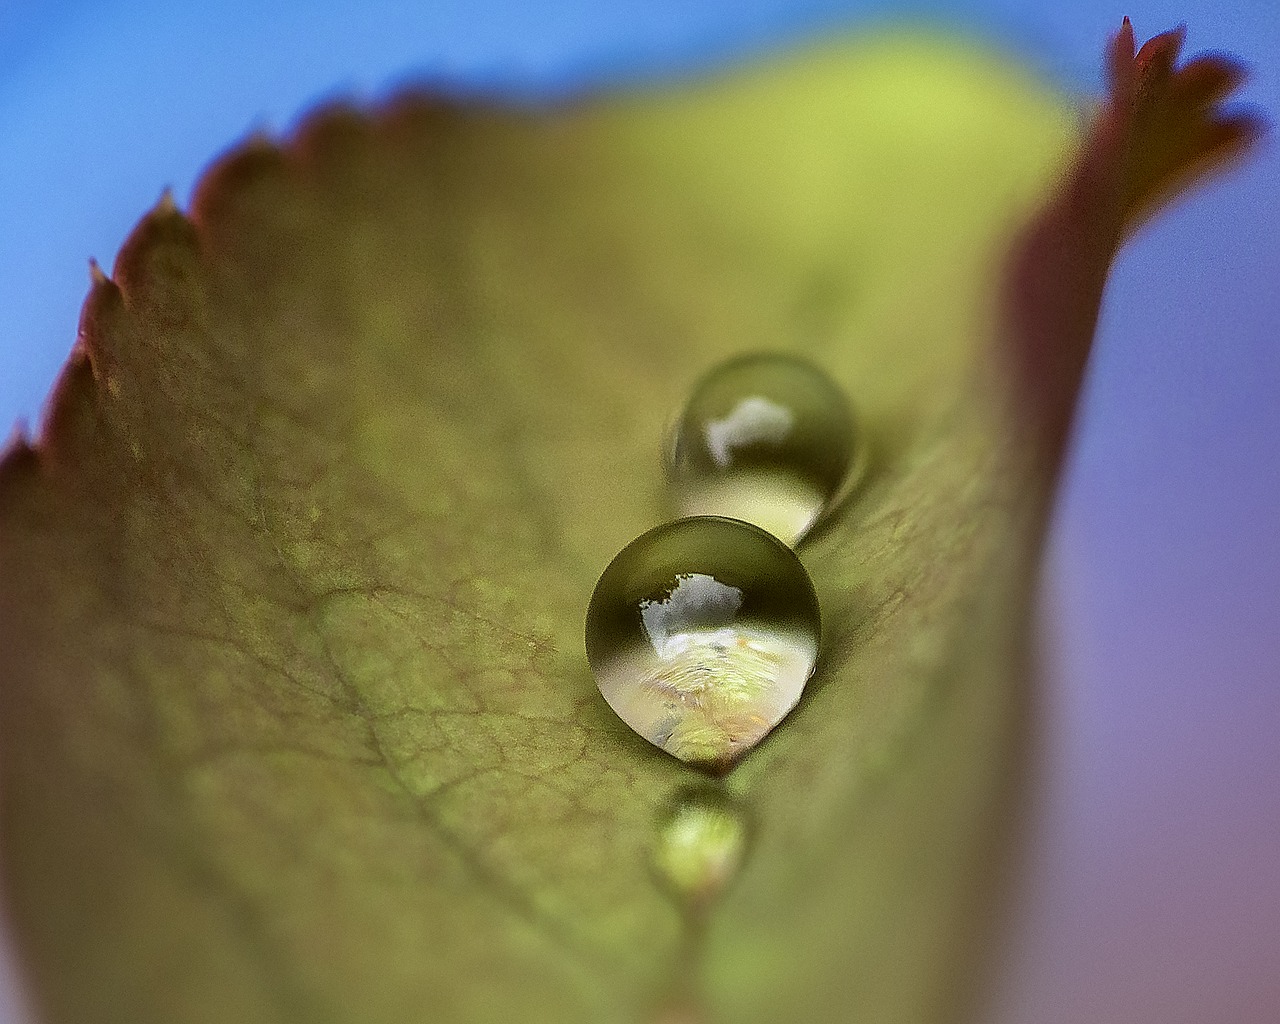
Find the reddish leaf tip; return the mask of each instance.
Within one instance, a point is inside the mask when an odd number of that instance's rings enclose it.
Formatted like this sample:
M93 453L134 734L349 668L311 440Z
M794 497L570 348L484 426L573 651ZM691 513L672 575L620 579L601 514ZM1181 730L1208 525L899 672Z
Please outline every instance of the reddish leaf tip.
M91 287L96 287L108 281L107 277L95 257L89 257L89 270Z
M1110 263L1124 237L1153 211L1241 153L1263 133L1265 122L1253 112L1224 111L1217 102L1243 79L1243 67L1229 59L1206 56L1175 66L1186 34L1185 25L1154 36L1135 54L1133 28L1127 16L1104 50L1110 91L1057 195L1032 222L1014 254L1008 281L1008 338L1012 338L1028 406L1042 423L1054 457L1061 456L1092 337L1102 290Z
M1167 201L1240 154L1263 134L1264 122L1257 116L1224 111L1220 104L1245 78L1245 67L1235 59L1215 54L1197 57L1177 67L1178 56L1187 31L1183 25L1148 39L1133 59L1114 73L1110 112L1102 125L1123 142L1124 205L1130 229Z

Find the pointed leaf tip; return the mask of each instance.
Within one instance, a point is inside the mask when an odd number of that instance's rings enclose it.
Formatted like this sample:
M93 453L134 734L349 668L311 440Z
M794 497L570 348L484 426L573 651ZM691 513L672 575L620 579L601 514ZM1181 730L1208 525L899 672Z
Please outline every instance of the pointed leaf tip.
M1114 90L1108 112L1101 116L1093 132L1099 136L1110 132L1123 141L1111 158L1123 177L1122 192L1128 233L1166 203L1246 151L1263 132L1263 120L1249 111L1227 111L1222 104L1246 79L1246 67L1233 57L1217 54L1200 55L1177 67L1177 60L1185 34L1185 25L1150 39L1133 59L1126 87Z
M1239 65L1213 56L1201 57L1178 69L1175 62L1186 31L1182 27L1155 36L1136 52L1129 19L1108 46L1109 95L1098 109L1056 195L1028 225L1007 266L1004 338L1012 344L1011 363L1022 376L1023 412L1041 425L1051 461L1056 463L1065 445L1110 263L1123 239L1159 207L1246 149L1259 130L1257 119L1249 114L1226 114L1218 104L1243 77Z
M1108 89L1112 96L1123 94L1128 95L1131 91L1134 74L1132 64L1135 51L1135 39L1133 27L1126 15L1121 27L1112 38L1108 48L1106 64Z

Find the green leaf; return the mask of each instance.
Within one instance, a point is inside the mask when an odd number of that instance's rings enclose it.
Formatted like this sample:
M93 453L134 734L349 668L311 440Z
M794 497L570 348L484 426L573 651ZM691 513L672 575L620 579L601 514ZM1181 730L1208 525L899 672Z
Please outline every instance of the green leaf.
M1240 148L1254 129L1152 151L1129 113L1164 109L1161 139L1216 122L1216 95L1179 98L1124 53L1146 92L1121 78L1072 164L1077 125L1069 106L1023 71L954 43L898 37L836 46L708 82L532 112L408 95L372 113L324 110L281 147L254 139L215 164L185 217L167 198L138 225L108 279L97 272L76 345L36 445L17 441L0 466L0 646L4 869L10 916L44 1017L69 1022L653 1021L667 1013L724 1021L938 1021L961 1006L995 899L989 881L1010 820L1029 696L1020 658L1041 533L1108 263L1132 210L1183 171ZM650 867L657 815L698 774L634 736L599 699L582 654L582 616L595 579L616 550L665 516L659 456L663 427L698 375L720 359L753 348L803 352L827 368L857 401L874 442L869 479L802 553L823 601L826 649L801 706L726 781L751 818L752 843L737 881L705 918L677 905Z

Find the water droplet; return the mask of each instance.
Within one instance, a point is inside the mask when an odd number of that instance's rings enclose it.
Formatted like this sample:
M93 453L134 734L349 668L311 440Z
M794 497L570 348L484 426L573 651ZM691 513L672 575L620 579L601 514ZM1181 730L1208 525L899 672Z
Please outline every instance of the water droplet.
M756 354L736 358L718 366L702 378L676 424L670 452L668 475L680 515L721 515L754 523L793 547L856 478L862 454L851 407L843 391L825 372L806 360L781 354Z
M795 705L816 661L820 629L819 607L813 585L795 554L774 536L746 523L719 517L693 517L656 527L626 546L607 567L592 594L586 621L586 653L601 692L614 711L637 733L683 761L725 771L772 730Z
M660 820L653 854L654 864L658 874L679 898L696 908L705 908L735 877L744 859L748 840L747 819L738 804L723 790L707 786L696 786L681 791Z

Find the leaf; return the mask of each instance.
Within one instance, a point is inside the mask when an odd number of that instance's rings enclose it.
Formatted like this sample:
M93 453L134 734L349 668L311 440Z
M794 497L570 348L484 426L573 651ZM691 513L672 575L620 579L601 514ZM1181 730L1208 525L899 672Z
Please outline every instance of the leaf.
M137 226L108 279L96 271L75 348L35 447L18 440L0 465L0 643L4 867L11 920L48 1021L651 1021L667 1011L726 1021L935 1021L953 1016L972 976L1017 779L1028 694L1020 659L1040 537L1109 259L1142 199L1243 147L1256 126L1223 127L1215 106L1228 72L1124 53L1124 31L1113 49L1115 90L1074 159L1070 109L1020 70L950 43L897 37L837 46L703 83L531 112L409 94L370 114L336 107L313 115L284 146L251 139L209 170L186 217L167 198ZM727 779L752 818L753 846L736 884L706 918L676 906L649 868L656 814L697 774L631 734L599 699L582 656L581 619L596 576L617 550L664 515L658 464L662 426L699 372L728 355L759 347L808 353L848 387L875 441L868 482L803 552L824 606L825 654L800 708Z

